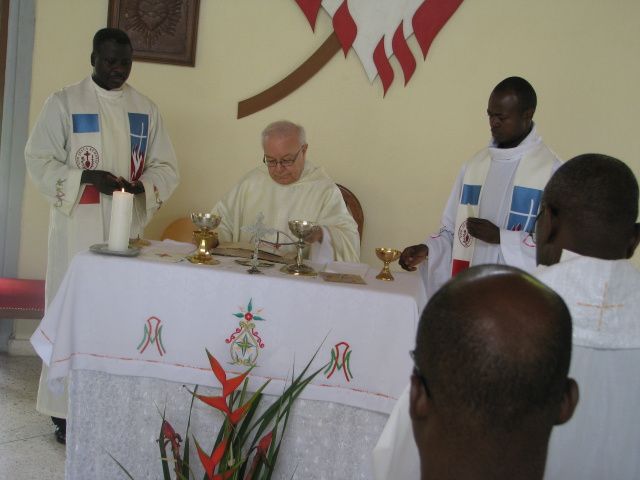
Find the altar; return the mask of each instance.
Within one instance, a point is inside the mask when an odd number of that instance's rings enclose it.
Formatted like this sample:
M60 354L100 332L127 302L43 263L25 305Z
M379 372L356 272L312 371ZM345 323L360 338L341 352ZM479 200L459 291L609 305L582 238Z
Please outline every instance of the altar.
M250 275L231 258L220 257L220 265L194 265L184 261L174 245L165 242L148 247L138 258L113 257L87 252L75 256L57 295L32 338L33 347L49 366L49 385L56 390L66 378L69 382L69 415L67 433L66 478L127 478L113 459L123 464L135 479L162 478L157 441L162 411L180 434L185 431L191 396L186 389L198 385L209 395L219 386L210 369L205 348L221 362L228 375L239 374L254 364L250 377L250 390L255 390L269 379L263 409L284 391L292 374L301 370L317 351L311 370L322 369L296 402L283 444L274 478L328 478L371 478L371 451L398 396L406 385L412 364L408 352L412 347L420 311L425 303L424 289L418 275L398 272L393 283L374 279L381 266L367 268L362 285L327 282L320 277L301 278L285 275L276 268L265 268L263 275ZM194 405L191 434L209 449L222 420L222 414L197 401ZM191 458L198 477L202 471L197 459Z

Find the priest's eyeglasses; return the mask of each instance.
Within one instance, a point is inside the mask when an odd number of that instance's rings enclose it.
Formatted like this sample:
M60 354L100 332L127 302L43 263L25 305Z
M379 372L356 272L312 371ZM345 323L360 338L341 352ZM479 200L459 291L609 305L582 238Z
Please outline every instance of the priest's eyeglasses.
M426 377L422 373L418 367L416 363L415 356L415 350L410 350L409 354L414 364L413 370L413 374L420 380L423 386L428 397L432 397L428 383Z
M294 164L305 145L303 145L294 155L293 158L283 158L279 160L268 157L265 154L263 157L263 163L267 165L269 168L273 168L280 164L283 167L288 167Z

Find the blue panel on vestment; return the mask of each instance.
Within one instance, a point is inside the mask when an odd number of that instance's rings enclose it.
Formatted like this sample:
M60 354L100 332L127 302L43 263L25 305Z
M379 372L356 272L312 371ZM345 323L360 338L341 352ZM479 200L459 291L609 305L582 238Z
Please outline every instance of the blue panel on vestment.
M463 184L460 204L465 205L478 205L481 189L482 185L473 185Z
M535 225L535 219L539 210L542 194L542 190L524 187L514 186L510 212L507 227L506 229L518 231L525 230L531 234Z
M142 152L142 153L146 152L149 128L149 117L147 114L137 113L128 113L130 128L131 141L132 151Z
M99 126L99 118L98 114L72 114L72 121L73 133L94 133L100 131Z

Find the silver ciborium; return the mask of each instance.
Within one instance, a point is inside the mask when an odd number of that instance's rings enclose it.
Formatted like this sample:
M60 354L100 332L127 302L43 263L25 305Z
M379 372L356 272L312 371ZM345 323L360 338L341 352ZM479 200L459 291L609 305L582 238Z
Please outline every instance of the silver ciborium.
M208 213L192 213L190 216L192 222L199 228L193 232L193 236L194 242L198 247L195 253L186 258L192 263L214 265L220 263L212 257L210 251L215 245L217 237L217 233L213 231L219 224L221 220L219 216Z
M314 276L318 274L310 267L302 263L302 253L306 244L305 239L320 227L315 223L304 220L290 220L288 223L290 231L299 239L296 243L297 252L296 261L294 264L287 265L281 268L282 272L292 275L301 276Z

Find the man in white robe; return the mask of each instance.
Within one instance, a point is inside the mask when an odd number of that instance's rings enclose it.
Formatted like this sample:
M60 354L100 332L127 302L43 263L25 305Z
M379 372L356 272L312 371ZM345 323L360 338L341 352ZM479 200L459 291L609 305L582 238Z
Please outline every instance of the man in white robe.
M637 315L640 310L640 272L629 260L640 241L640 225L636 223L638 211L638 185L632 171L620 161L603 155L588 154L574 158L559 168L545 188L540 214L536 223L537 261L542 265L533 273L563 297L572 315L573 327L573 349L570 375L580 385L580 402L571 422L553 431L550 441L545 478L549 480L564 479L640 478L640 429L635 421L640 390L640 322ZM412 437L409 413L409 391L408 387L395 406L373 453L375 479L418 478L420 470L418 451Z
M308 220L321 226L306 239L311 251L306 253L312 261L321 262L337 261L358 262L360 246L357 224L348 211L338 187L322 168L315 166L306 160L308 145L303 127L287 121L278 121L267 126L262 134L262 145L264 150L263 165L251 171L213 207L212 213L221 216L221 223L217 230L220 243L233 242L247 243L252 240L252 233L242 228L254 223L261 212L264 216L263 221L266 227L279 230L294 238L288 227L288 220ZM296 250L292 244L280 248L277 253L286 254ZM263 239L275 243L279 239L275 233ZM287 238L280 235L279 242L291 242Z
M544 186L560 163L559 159L542 141L533 122L537 100L533 87L523 78L509 77L498 84L491 93L487 111L493 139L490 146L482 150L463 166L453 187L442 217L442 226L439 233L430 237L422 244L406 247L400 259L400 265L411 272L419 266L429 297L453 275L470 266L491 263L512 265L530 272L535 266L535 245L530 237Z
M82 81L52 94L47 100L37 120L25 149L26 166L32 180L51 205L50 216L46 281L46 305L52 300L75 253L86 249L92 244L105 242L108 238L112 194L114 190L123 189L135 195L131 229L131 237L142 235L144 227L164 201L168 199L178 182L178 166L174 150L157 108L153 102L125 83L132 68L132 45L125 32L115 29L100 29L94 37L91 58L94 73ZM46 367L44 365L39 387L37 407L38 411L56 418L67 418L67 395L52 395L46 385ZM61 426L56 436L64 440Z
M541 266L536 272L537 277L559 293L568 305L573 318L573 350L570 374L580 384L580 404L572 421L553 432L550 442L545 479L550 480L571 479L582 480L640 478L640 425L638 414L640 385L640 272L630 261L640 239L640 224L636 223L638 214L638 184L632 171L621 161L604 155L586 154L570 160L559 169L546 187L536 228L537 260Z

